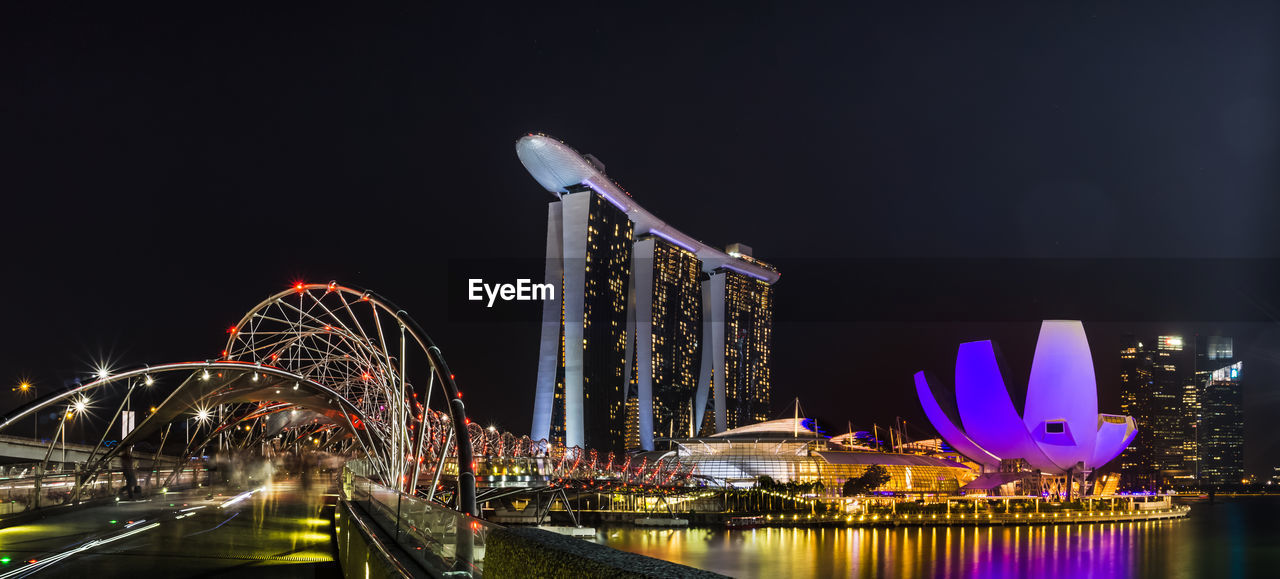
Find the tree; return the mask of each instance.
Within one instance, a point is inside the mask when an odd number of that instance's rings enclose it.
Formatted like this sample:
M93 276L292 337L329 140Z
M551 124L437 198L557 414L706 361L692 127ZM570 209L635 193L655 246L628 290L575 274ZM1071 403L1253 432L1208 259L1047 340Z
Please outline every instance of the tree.
M891 476L883 466L877 465L871 465L858 477L847 480L842 487L842 496L848 497L862 495L872 492L881 487L891 479Z

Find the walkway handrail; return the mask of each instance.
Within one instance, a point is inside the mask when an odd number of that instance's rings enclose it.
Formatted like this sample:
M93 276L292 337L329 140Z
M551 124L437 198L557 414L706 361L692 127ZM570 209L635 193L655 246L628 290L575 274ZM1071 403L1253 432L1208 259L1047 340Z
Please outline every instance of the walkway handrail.
M453 571L468 571L479 577L483 570L485 537L499 526L416 496L406 494L355 473L360 465L360 461L350 461L356 464L343 467L342 497L349 502L360 507L376 526L386 533L405 554L428 572L438 574Z

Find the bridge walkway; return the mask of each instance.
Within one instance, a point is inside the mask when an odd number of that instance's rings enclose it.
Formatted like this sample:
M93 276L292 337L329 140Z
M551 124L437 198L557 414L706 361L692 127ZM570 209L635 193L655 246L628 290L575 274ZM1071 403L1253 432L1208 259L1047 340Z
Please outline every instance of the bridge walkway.
M336 485L328 478L302 482L298 478L276 479L255 489L203 488L157 495L148 500L88 506L0 529L0 578L37 576L97 578L116 577L341 577L331 530Z

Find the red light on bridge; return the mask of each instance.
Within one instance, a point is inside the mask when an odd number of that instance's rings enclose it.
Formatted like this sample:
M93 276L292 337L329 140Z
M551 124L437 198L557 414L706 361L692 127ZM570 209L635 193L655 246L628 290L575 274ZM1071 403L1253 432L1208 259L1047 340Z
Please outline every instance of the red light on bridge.
M302 282L296 282L293 287L298 293L302 293L304 289L304 283Z
M232 334L233 335L238 331L238 327L234 326L231 326L227 331L228 334Z

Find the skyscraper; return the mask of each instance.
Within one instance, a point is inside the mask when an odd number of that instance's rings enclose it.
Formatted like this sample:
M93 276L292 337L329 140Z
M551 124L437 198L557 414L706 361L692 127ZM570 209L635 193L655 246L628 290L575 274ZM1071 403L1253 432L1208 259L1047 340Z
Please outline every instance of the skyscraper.
M558 198L549 205L546 282L561 288L559 299L545 302L531 437L569 445L616 451L638 444L641 449L652 449L655 436L684 436L707 417L716 430L767 418L771 384L772 286L780 277L776 269L753 258L749 249L726 252L694 239L650 214L606 175L602 164L545 135L527 135L516 143L518 158L538 183Z
M1121 389L1122 413L1132 416L1138 424L1139 432L1136 439L1121 456L1122 485L1134 489L1156 490L1180 483L1192 483L1193 472L1187 462L1188 442L1191 426L1184 405L1188 385L1192 382L1192 362L1181 336L1163 335L1151 340L1128 336L1121 352Z
M1198 421L1196 425L1198 477L1199 484L1216 486L1240 483L1243 477L1244 423L1241 384L1243 363L1235 359L1233 341L1230 337L1204 336L1197 338L1197 355Z
M701 263L695 253L656 236L647 236L636 242L634 250L634 325L637 338L632 358L637 395L644 410L636 416L650 416L652 421L636 426L641 433L638 448L653 448L653 437L688 437L692 428L701 346L699 339L702 306Z
M621 448L624 435L626 348L627 285L630 281L632 224L625 212L601 195L585 187L574 187L549 205L546 281L561 288L558 301L545 301L535 411L535 429L550 441L574 446L593 445L606 449Z
M703 284L705 333L708 337L709 355L703 355L699 383L712 385L707 390L708 399L699 398L698 422L701 434L709 434L769 419L771 399L771 352L773 286L761 279L731 270L714 271ZM740 243L729 247L730 254L765 268L772 267L753 258L751 248Z

